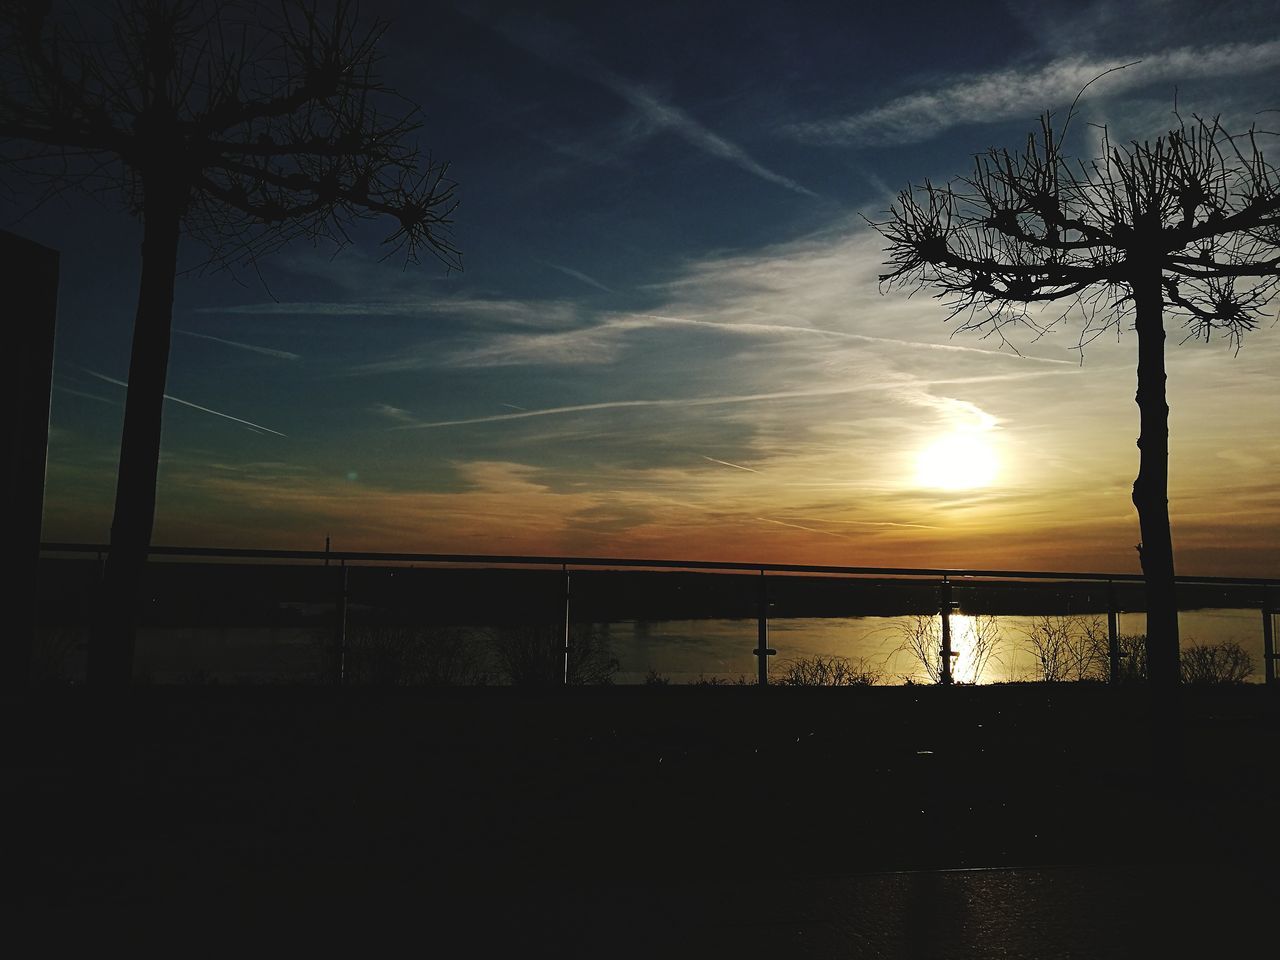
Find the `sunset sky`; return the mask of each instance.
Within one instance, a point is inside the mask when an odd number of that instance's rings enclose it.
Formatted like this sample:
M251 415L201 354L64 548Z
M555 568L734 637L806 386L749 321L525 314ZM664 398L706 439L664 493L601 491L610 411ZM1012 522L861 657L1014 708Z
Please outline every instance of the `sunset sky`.
M1280 104L1280 9L1275 2L1036 2L921 4L688 3L636 4L365 4L394 23L385 45L385 78L424 108L423 146L451 163L461 199L454 236L465 270L380 260L378 223L341 251L295 244L249 271L181 277L176 300L155 543L219 546L358 549L830 563L1137 571L1137 519L1128 495L1137 468L1134 333L1111 331L1079 350L1081 324L1070 316L1045 337L1013 336L1013 348L952 329L935 300L879 292L883 241L861 218L880 218L901 186L966 172L973 154L993 145L1018 146L1044 109L1064 111L1084 84L1111 66L1142 61L1089 87L1080 115L1120 140L1163 132L1178 109L1276 129ZM24 217L32 198L7 181L0 224L62 251L62 277L44 538L107 540L138 272L139 227L118 207L73 194ZM1227 340L1180 343L1185 332L1170 330L1171 504L1179 573L1280 576L1280 329L1268 319L1236 355ZM1077 151L1089 156L1097 129L1081 123ZM184 265L198 267L203 252L192 243L182 249Z

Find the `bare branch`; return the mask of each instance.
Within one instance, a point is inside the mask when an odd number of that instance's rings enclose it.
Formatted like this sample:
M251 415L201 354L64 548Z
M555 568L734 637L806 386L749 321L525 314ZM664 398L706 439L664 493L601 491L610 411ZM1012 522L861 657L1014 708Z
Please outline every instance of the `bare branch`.
M1157 263L1163 272L1183 282L1164 285L1168 304L1201 336L1220 328L1237 343L1267 305L1273 287L1268 281L1280 274L1280 177L1259 148L1257 131L1228 135L1217 119L1195 118L1154 141L1117 146L1104 133L1102 157L1084 163L1063 155L1060 134L1048 114L1020 152L992 149L974 159L973 172L941 186L929 182L903 191L884 222L872 223L888 241L885 285L915 292L928 285L954 316L966 315L965 328L998 330L1013 321L1041 335L1046 327L1031 318L1026 306L1061 300L1073 301L1088 318L1082 339L1096 335L1099 300L1083 300L1091 286L1111 290L1131 288L1136 271ZM1117 325L1129 302L1124 295L1108 294L1103 328ZM1245 291L1232 282L1247 279L1261 281Z
M393 225L386 242L413 262L424 249L453 268L461 263L448 234L457 200L446 166L421 153L411 139L423 124L417 107L388 90L378 75L377 44L388 26L380 21L365 23L351 0L323 3L287 0L274 7L234 0L155 0L52 11L50 5L20 0L0 0L0 135L8 140L0 162L40 182L86 187L90 168L101 189L113 185L132 210L141 213L142 183L165 180L167 192L186 199L186 230L210 246L210 263L246 262L295 235L347 243L346 225L354 219L390 217Z

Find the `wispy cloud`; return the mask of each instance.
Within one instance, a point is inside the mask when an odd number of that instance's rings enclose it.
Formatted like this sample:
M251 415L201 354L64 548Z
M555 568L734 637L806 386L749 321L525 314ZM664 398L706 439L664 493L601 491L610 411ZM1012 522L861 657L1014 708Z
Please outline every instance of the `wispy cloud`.
M824 388L737 395L623 400L571 405L461 419L416 423L393 429L426 429L523 420L541 417L619 409L654 407L671 407L692 408L806 398L829 397L856 393L879 388L879 383Z
M644 331L665 327L682 328L738 338L809 338L904 347L919 350L981 355L1007 361L1064 366L1078 366L1078 361L1023 354L1019 352L872 335L795 323L776 323L734 318L710 319L641 313L603 315L598 321L564 330L501 333L490 337L481 345L442 350L434 346L361 365L352 372L359 374L394 372L441 366L464 368L504 367L522 365L577 366L610 364L617 361L631 338Z
M384 403L376 403L370 408L373 413L402 425L419 425L420 421L405 409Z
M1113 96L1155 84L1171 84L1202 78L1245 76L1275 69L1280 60L1280 39L1253 43L1236 43L1197 48L1185 47L1115 58L1064 57L1035 68L1016 67L998 71L956 77L936 89L900 96L883 105L850 115L787 125L783 130L797 139L813 143L882 145L921 142L957 125L1021 118L1032 119L1044 110L1068 105L1085 85L1110 69L1136 60L1140 63L1109 74L1090 90L1098 95Z
M215 336L182 329L174 328L174 331L189 337L201 339L218 343L235 348L280 359L295 361L301 359L299 354L267 347L230 340Z
M424 297L411 295L398 300L381 300L268 302L201 308L195 312L252 316L281 315L355 317L365 316L412 317L431 315L459 317L479 326L561 327L573 322L578 315L578 305L566 300L527 300L481 297Z
M268 427L198 404L183 399L166 393L163 398L183 406L240 424L256 432L267 433L286 438L286 434ZM129 387L127 381L117 379L86 368L84 372L102 381L125 388Z

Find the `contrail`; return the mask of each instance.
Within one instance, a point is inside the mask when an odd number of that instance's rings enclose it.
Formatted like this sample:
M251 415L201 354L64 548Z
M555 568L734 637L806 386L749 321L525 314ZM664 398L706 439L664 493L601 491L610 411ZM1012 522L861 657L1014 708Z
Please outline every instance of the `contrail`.
M960 345L915 341L853 333L837 330L775 323L716 321L652 314L637 314L636 316L668 324L711 327L730 332L758 331L764 333L797 334L849 340L870 343L878 343L948 352L975 353L994 357L1050 364L1078 366L1077 361L1063 360Z
M837 524L875 526L897 527L934 530L939 529L936 526L906 522L884 521L871 521L839 519L801 517L797 519L815 522Z
M578 270L558 264L537 259L536 262L556 270L585 284L607 293L614 293L614 290L587 274Z
M300 355L295 353L226 339L206 334L175 328L175 332L191 337L203 339L281 359L295 361L300 359Z
M225 419L242 424L251 429L287 438L287 435L274 429L196 404L166 393L163 395L164 399ZM87 373L103 381L127 388L128 382L113 378L86 368L82 368Z
M847 535L813 528L764 517L756 517L755 519L761 521L807 531L822 535L830 536L843 539L848 539Z
M53 389L69 394L85 398L115 406L120 406L119 402L90 393L57 384L54 384Z
M718 459L703 455L703 459L714 463L738 469L744 471L758 474L760 471L738 464Z
M424 429L518 420L545 416L623 408L682 406L687 407L709 406L784 399L797 399L844 395L875 389L884 389L880 383L865 383L855 386L817 390L780 392L681 399L644 399L581 404L454 420L429 422L413 425L396 426L390 429Z

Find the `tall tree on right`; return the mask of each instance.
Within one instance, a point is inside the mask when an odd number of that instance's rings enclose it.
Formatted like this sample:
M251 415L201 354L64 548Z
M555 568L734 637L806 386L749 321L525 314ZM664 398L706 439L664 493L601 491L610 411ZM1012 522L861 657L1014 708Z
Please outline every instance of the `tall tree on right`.
M1168 412L1165 361L1166 325L1186 328L1186 340L1223 334L1240 347L1244 334L1257 326L1280 286L1280 171L1265 158L1256 128L1233 136L1215 119L1192 118L1153 141L1114 144L1103 130L1101 156L1093 160L1072 159L1062 151L1070 116L1059 129L1048 114L1020 151L993 148L975 158L973 172L941 186L929 182L903 190L884 221L872 224L889 242L883 285L911 290L931 288L964 328L1004 339L1009 325L1024 325L1038 334L1066 314L1043 312L1050 301L1065 301L1085 318L1081 345L1103 330L1131 323L1136 333L1140 467L1131 493L1140 524L1139 554L1146 586L1148 680L1169 687L1179 682L1179 648L1174 559L1168 504Z

